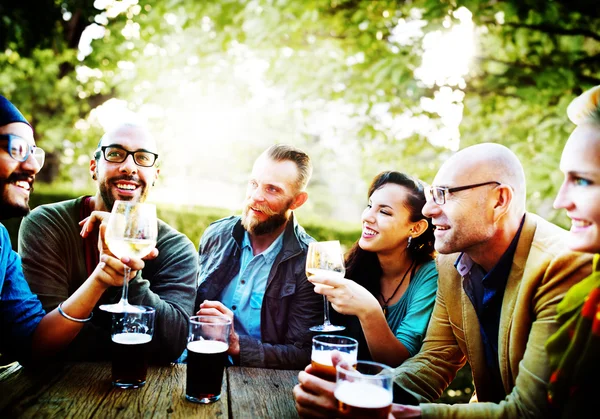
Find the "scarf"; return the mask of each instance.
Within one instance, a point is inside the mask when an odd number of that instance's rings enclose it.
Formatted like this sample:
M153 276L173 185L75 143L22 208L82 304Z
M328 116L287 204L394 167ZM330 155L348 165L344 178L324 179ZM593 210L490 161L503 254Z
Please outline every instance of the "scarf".
M593 270L592 274L577 284L571 287L557 307L557 320L562 326L546 341L546 348L549 358L551 373L550 381L548 387L548 401L554 417L568 418L581 416L584 410L588 411L594 403L595 398L600 394L600 272L598 268L600 254L595 254L593 261Z

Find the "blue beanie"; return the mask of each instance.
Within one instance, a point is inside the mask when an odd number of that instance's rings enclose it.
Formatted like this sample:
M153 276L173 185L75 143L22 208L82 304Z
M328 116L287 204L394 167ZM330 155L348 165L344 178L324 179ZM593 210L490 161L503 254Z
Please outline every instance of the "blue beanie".
M4 126L11 123L17 122L21 122L31 126L29 123L17 108L7 99L3 96L0 95L0 126Z

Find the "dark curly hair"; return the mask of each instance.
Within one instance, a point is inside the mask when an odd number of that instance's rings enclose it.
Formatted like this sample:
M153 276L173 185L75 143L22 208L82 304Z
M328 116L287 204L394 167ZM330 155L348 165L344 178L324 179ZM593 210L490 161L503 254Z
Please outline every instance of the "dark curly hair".
M369 188L368 195L369 199L374 192L387 184L395 184L403 187L407 190L405 206L409 209L411 222L416 222L424 218L428 223L428 228L419 236L412 239L408 252L416 267L435 258L434 241L434 228L431 220L422 214L422 209L426 202L424 190L425 184L418 179L396 171L386 171L376 175ZM357 240L346 255L346 277L362 285L375 295L379 292L379 280L373 280L381 278L383 272L376 253L364 250L360 247Z

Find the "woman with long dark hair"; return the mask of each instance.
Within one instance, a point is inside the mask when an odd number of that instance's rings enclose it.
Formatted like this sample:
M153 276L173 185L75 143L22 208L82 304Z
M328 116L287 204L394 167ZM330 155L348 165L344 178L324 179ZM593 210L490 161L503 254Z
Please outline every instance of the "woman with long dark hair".
M311 276L309 280L315 284L329 285L334 288L315 286L315 291L327 296L335 312L331 314L334 323L344 324L347 329L340 334L355 337L359 342L359 359L371 359L392 366L398 366L406 359L419 351L433 308L437 286L437 272L434 259L434 226L421 212L425 203L424 184L419 180L399 172L385 171L376 176L369 189L367 206L362 215L362 235L346 255L346 278L334 278L327 276Z

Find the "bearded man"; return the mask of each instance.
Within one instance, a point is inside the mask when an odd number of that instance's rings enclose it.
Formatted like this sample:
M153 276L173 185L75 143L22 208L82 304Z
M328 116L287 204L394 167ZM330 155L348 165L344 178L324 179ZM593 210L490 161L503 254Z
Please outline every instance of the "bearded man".
M95 194L36 207L22 222L19 232L19 249L26 278L31 288L38 296L45 310L51 311L91 277L100 257L98 245L98 229L82 221L110 212L116 200L144 202L159 175L159 153L157 143L146 127L132 123L121 123L102 137L89 163L90 175L97 185ZM144 269L137 271L129 283L128 299L131 304L151 306L156 309L155 329L150 351L152 363L166 363L176 360L184 349L187 340L189 317L192 313L197 281L197 256L194 243L183 234L162 221L158 220L157 252L152 260L146 260ZM115 303L121 298L122 281L98 295L93 318L67 348L65 357L70 360L92 361L110 359L111 314L99 309L100 304Z
M199 247L200 280L196 302L197 315L224 315L233 320L228 354L231 364L253 367L288 369L303 368L310 362L311 336L310 327L322 321L323 311L322 297L314 292L314 286L306 279L305 268L308 243L314 241L295 220L293 211L303 205L309 197L305 189L313 171L309 156L302 151L288 145L277 144L267 149L256 160L248 183L242 216L233 216L213 222L203 234Z

